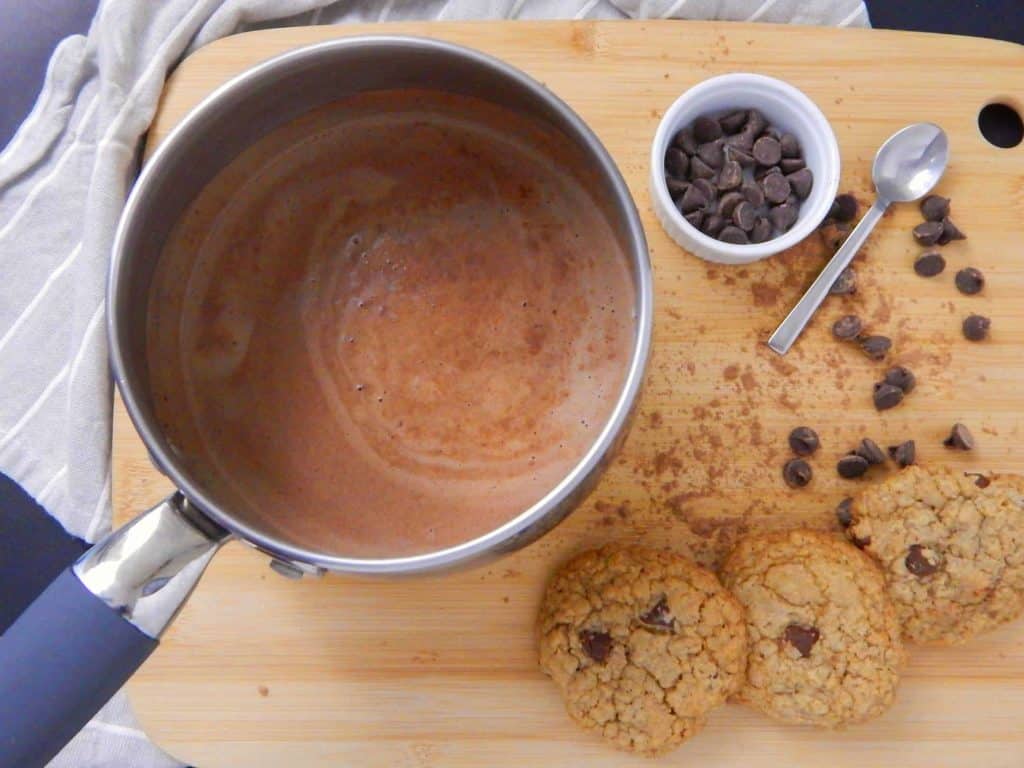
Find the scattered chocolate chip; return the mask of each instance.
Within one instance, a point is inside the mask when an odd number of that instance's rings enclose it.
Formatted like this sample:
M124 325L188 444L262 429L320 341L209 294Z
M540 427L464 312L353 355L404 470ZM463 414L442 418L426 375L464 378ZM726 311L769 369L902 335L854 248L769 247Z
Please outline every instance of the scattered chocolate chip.
M782 157L789 159L799 158L801 154L801 149L798 139L792 134L787 133L782 135L779 141Z
M934 277L941 273L945 268L946 262L943 256L937 251L926 251L916 258L913 265L914 270L917 275L923 277Z
M718 189L724 191L737 189L743 181L742 169L738 162L734 160L727 160L723 165L718 178L717 185Z
M698 179L692 182L692 186L696 187L704 195L708 202L707 207L712 209L718 197L718 191L715 185L709 179Z
M807 198L811 191L813 184L813 175L811 170L807 168L803 168L785 176L793 192L799 200L803 200Z
M818 435L813 429L805 426L800 426L792 430L788 436L788 440L791 450L799 456L807 456L812 454L818 449L820 442Z
M689 158L683 151L675 147L671 147L666 151L665 160L665 169L668 175L677 179L685 179L689 168Z
M672 144L682 150L689 155L694 155L697 151L698 144L691 129L687 128L679 131L673 139Z
M966 239L966 235L952 222L948 216L942 219L942 231L937 241L939 245L945 245L952 241Z
M861 334L862 328L862 322L858 316L854 315L846 315L841 317L833 323L832 330L833 336L840 340L851 340L856 338Z
M856 293L856 271L851 267L847 267L839 275L831 287L829 293L835 295L851 295Z
M724 162L724 140L720 139L699 145L697 156L711 167L715 169L721 168Z
M772 173L764 177L761 183L765 198L768 201L776 204L785 202L790 193L790 182L780 173Z
M857 217L859 206L857 199L851 193L844 193L837 196L834 200L829 212L829 217L843 223L850 222Z
M757 217L754 207L748 202L744 200L737 205L733 210L732 219L733 223L745 232L749 232L752 230Z
M796 624L791 624L786 627L783 637L785 641L791 645L800 653L801 657L805 658L809 657L815 644L819 641L820 634L818 629L814 627L806 627Z
M772 224L767 217L762 216L757 219L749 236L751 242L756 243L765 242L771 238L773 230Z
M854 454L850 454L839 459L836 466L837 473L842 477L846 479L854 479L863 476L867 471L869 467L868 461L861 456Z
M696 186L691 185L682 196L679 205L680 209L684 214L699 210L706 208L708 201L706 196Z
M898 387L887 383L883 381L875 384L873 394L873 402L876 409L880 411L890 409L900 404L904 397L904 391Z
M916 241L920 244L926 246L931 246L936 244L941 236L943 231L943 226L942 222L926 221L914 227L912 233Z
M976 486L983 489L988 487L992 481L988 476L978 473L964 472L965 476L974 478L974 482Z
M850 225L833 221L828 221L820 227L819 232L822 240L828 249L834 252L838 250L848 237L853 228Z
M722 127L718 121L707 116L703 115L696 118L693 122L692 128L694 137L700 144L713 141L721 137L723 133Z
M671 629L674 624L674 619L668 606L666 598L663 596L658 602L645 613L639 617L640 623L650 626L661 628Z
M784 158L780 161L779 166L780 170L785 174L791 174L802 169L806 168L805 161L799 157L793 158Z
M812 469L808 463L802 459L794 458L786 462L783 468L783 478L787 485L792 488L802 488L809 484L813 475Z
M925 197L920 204L920 209L923 216L927 221L940 221L949 214L950 206L950 200L939 195L932 194Z
M756 208L762 207L765 203L765 197L763 191L759 185L753 182L744 182L741 186L741 192L748 201Z
M769 218L773 226L780 232L785 232L789 230L798 219L798 207L787 202L780 205L774 206L769 210Z
M914 464L916 456L916 445L914 440L909 440L897 445L889 446L888 451L893 460L901 469Z
M883 360L891 348L892 343L890 339L883 335L868 335L860 338L859 343L862 350L867 356L874 360Z
M751 168L756 164L752 154L747 150L737 146L730 145L727 140L725 148L725 156L728 160L732 160L736 162L743 168Z
M674 199L682 196L690 185L690 183L688 182L668 176L666 178L666 183L670 196Z
M700 230L704 219L704 212L698 209L685 214L684 215L684 219L694 227Z
M929 551L919 544L914 544L909 547L908 553L904 561L906 569L912 574L920 578L922 578L933 574L939 570L939 563L929 559L928 555Z
M979 293L983 288L985 283L985 279L982 273L977 269L973 267L967 267L956 272L955 281L956 286L963 294L972 295Z
M719 123L724 133L729 134L734 134L740 131L743 127L747 120L748 115L746 110L738 110L727 114L719 118Z
M691 159L690 163L689 172L691 180L695 180L700 178L709 179L715 177L715 170L700 158L695 156Z
M962 331L965 338L971 341L981 341L987 338L991 325L991 320L987 317L975 314L971 314L962 322Z
M733 211L737 205L745 199L741 192L731 191L723 195L719 202L718 212L724 217L731 217Z
M863 457L871 465L885 464L886 460L886 455L877 443L869 438L863 438L861 442L855 450L856 455Z
M973 449L976 443L974 437L965 425L961 423L956 423L952 428L949 436L945 439L943 443L946 447L954 449L968 451Z
M837 520L840 526L847 529L852 523L852 505L853 499L849 496L840 501L836 508L835 512Z
M781 158L781 147L779 141L769 136L763 136L756 140L753 146L752 153L757 163L763 166L773 166L778 164Z
M728 221L720 214L712 214L706 217L701 229L710 236L717 237Z
M884 382L900 388L906 394L910 393L914 388L916 384L916 378L912 372L907 368L903 366L893 366L886 371Z
M740 228L733 226L726 226L719 234L718 238L720 241L732 244L749 244L749 239L746 233Z
M870 545L872 541L871 536L859 537L855 535L851 535L851 541L854 545L860 549L864 549Z
M608 658L612 649L612 638L607 632L587 630L581 630L579 633L579 640L584 651L590 658L599 663L605 662Z

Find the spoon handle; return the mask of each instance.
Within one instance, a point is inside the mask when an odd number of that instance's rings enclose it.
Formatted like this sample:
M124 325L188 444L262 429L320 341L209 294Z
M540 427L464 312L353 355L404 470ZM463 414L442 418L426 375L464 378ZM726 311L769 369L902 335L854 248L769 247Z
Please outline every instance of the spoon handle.
M777 353L784 354L789 350L829 292L830 288L843 270L847 267L864 243L888 207L888 203L881 200L876 200L805 293L768 340L768 346Z

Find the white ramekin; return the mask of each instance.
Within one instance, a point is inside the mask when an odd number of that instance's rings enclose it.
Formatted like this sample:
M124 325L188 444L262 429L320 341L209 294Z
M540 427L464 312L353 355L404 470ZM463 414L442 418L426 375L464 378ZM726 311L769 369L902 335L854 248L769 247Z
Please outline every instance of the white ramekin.
M660 122L651 148L650 169L650 191L655 214L670 237L686 250L703 259L724 264L745 264L776 254L798 243L814 231L826 216L837 192L840 175L840 159L837 141L828 121L814 102L798 89L778 79L750 73L733 73L707 79L687 90L668 109ZM770 124L797 137L802 148L806 165L813 172L814 180L810 195L802 203L797 221L789 231L764 243L739 245L721 242L701 232L686 221L671 199L664 178L664 155L676 133L700 115L720 113L754 107L762 112Z

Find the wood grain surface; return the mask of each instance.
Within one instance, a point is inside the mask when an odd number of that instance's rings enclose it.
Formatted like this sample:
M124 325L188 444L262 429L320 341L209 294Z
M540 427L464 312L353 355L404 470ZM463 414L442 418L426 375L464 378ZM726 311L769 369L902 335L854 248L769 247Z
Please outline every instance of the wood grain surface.
M413 33L451 40L494 53L541 80L583 116L615 156L643 215L656 276L655 348L640 413L625 449L589 501L544 540L489 567L449 576L396 581L364 581L336 577L292 583L270 572L265 558L237 543L225 548L153 658L128 686L142 721L161 746L198 766L626 766L646 761L611 750L570 723L555 689L537 670L532 624L541 590L554 565L577 550L614 539L666 545L713 565L741 533L803 524L831 529L835 504L859 485L836 478L833 462L867 435L884 445L914 437L921 463L949 461L966 470L1024 470L1020 441L1024 409L1024 149L996 150L975 127L978 109L996 98L1020 106L1024 87L1024 48L1002 42L905 33L681 22L399 24L264 31L221 40L184 61L169 82L149 140L151 149L206 93L251 64L298 45L365 32ZM648 150L659 116L684 89L709 76L730 71L756 71L783 78L810 94L831 120L843 152L843 189L868 198L873 152L888 135L910 121L935 120L951 135L952 164L938 191L953 197L953 216L970 239L946 246L947 272L928 281L913 274L915 206L896 207L857 260L861 287L854 298L830 298L793 352L780 359L763 346L768 335L824 262L824 250L816 238L781 256L744 268L711 267L669 242L652 216L646 187ZM715 713L705 733L658 763L709 767L1021 766L1024 758L1024 622L955 649L916 648L894 709L876 721L837 733L785 726L733 704ZM862 314L872 330L894 337L893 359L918 373L919 386L900 407L879 415L871 405L871 386L885 367L830 339L830 322L847 311ZM168 491L118 404L115 425L114 505L122 522ZM788 491L780 477L790 428L813 425L823 437L811 486ZM990 280L982 296L963 297L953 287L953 273L969 263L983 270ZM960 320L973 310L993 317L992 339L981 345L962 340ZM972 454L952 454L941 442L955 420L968 424L980 443Z

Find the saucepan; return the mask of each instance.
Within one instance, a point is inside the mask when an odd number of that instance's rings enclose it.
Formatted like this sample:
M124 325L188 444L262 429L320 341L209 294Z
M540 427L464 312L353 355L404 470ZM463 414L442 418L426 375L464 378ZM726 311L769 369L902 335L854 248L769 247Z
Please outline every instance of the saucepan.
M270 556L272 568L286 575L320 574L326 571L367 574L415 574L456 567L521 548L560 523L592 487L626 433L648 358L652 321L652 276L644 234L634 203L611 157L579 116L541 84L501 61L468 49L435 40L395 36L364 36L336 40L291 51L254 67L216 90L179 124L146 165L127 203L114 244L107 297L108 329L112 372L126 408L154 463L179 490L97 544L62 574L0 639L0 766L23 768L45 764L123 684L153 650L217 549L235 538ZM629 261L635 312L632 346L612 412L576 465L537 502L494 530L454 546L408 557L365 559L338 556L310 540L285 539L244 512L221 503L177 455L156 420L149 395L145 330L151 282L161 249L183 210L220 169L262 135L313 109L356 92L416 87L483 98L555 129L579 149L611 227Z

